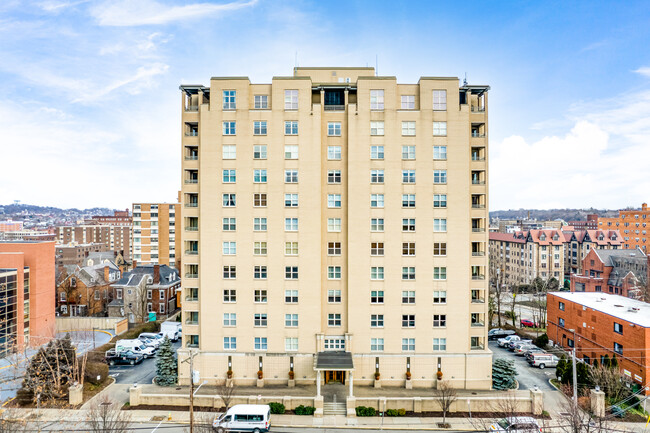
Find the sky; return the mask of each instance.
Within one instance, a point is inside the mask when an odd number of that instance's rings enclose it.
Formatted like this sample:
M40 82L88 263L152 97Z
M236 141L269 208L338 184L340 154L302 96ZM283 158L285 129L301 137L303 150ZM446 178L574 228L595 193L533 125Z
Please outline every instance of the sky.
M130 208L133 202L175 202L181 181L180 120L180 84L209 84L210 76L249 76L253 83L267 83L276 75L291 75L297 57L300 66L378 66L379 75L395 75L399 83L416 83L420 76L466 76L469 84L489 84L489 208L495 210L526 208L622 208L650 200L650 54L650 1L489 1L461 3L449 1L307 1L245 0L241 1L177 0L2 0L0 10L0 205L18 200L28 204L86 208L95 207Z

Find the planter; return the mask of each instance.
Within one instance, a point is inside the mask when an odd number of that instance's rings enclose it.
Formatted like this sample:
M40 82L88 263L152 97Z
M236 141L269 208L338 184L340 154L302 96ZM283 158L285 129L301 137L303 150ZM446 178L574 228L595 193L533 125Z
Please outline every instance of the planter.
M259 388L263 388L264 386L264 379L257 379L256 386Z
M374 388L381 388L381 383L380 379L375 379L374 384Z
M405 383L405 389L411 389L413 388L413 384L411 380L406 380Z
M289 379L288 382L288 387L290 388L294 388L295 386L295 380L293 379Z
M230 378L227 378L226 381L226 387L232 388L234 385L234 379Z

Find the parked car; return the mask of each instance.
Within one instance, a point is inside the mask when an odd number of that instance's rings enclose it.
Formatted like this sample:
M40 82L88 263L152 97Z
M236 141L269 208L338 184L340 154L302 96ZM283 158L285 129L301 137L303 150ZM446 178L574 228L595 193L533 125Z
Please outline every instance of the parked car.
M520 344L515 347L514 351L515 355L522 356L524 356L526 351L537 348L537 347L532 344Z
M536 346L535 346L531 348L525 351L524 350L523 356L524 356L527 361L531 355L537 353L546 353L546 351Z
M151 347L154 351L155 352L159 348L160 344L159 340L145 337L138 337L138 340L142 341L146 347Z
M515 330L508 330L500 328L494 328L488 331L488 340L496 340L500 338L506 337L506 336L515 334Z
M490 430L501 432L520 432L518 433L543 432L537 421L531 417L507 417L490 426Z
M162 343L164 338L163 333L160 332L158 333L144 332L146 333L141 333L138 338L143 337L158 341L159 345L160 344Z
M118 353L113 349L109 349L105 354L105 358L107 362L111 367L117 364L125 364L134 365L140 363L144 358L144 356L140 354L137 354L130 350L125 350Z
M532 344L532 340L528 339L519 339L521 340L509 343L508 348L510 351L514 351L517 345L528 344Z
M519 341L520 337L516 335L510 335L503 338L499 338L498 341L497 339L499 347L508 347L507 345L512 341Z
M528 327L535 328L539 327L537 323L535 323L530 320L526 319L522 319L521 321L520 319L520 326L523 327Z
M529 364L534 367L539 367L537 368L543 369L546 367L556 367L558 363L559 359L555 356L551 354L545 353L533 353L528 359Z
M136 339L125 339L119 340L116 344L115 349L118 354L124 351L130 350L137 354L141 354L145 359L154 356L154 349L146 346L142 340Z

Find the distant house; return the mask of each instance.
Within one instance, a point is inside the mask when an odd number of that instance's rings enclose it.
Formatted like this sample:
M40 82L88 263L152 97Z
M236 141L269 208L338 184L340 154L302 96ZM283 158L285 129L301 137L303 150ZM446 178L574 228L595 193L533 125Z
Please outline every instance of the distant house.
M96 257L86 260L86 266L77 266L72 269L64 266L60 274L56 291L57 311L60 316L105 316L107 312L107 305L113 298L112 290L110 284L119 280L122 270L112 261L114 254L110 251L110 259L106 257L102 258ZM94 253L99 255L104 253Z

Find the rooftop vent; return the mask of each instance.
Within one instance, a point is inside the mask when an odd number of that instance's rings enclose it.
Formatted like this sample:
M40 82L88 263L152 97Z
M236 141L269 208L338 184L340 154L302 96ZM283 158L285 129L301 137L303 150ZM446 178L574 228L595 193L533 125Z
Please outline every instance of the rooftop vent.
M639 310L639 308L635 307L629 307L628 309L628 313L629 312L637 313Z
M624 306L622 305L616 304L613 306L622 308Z

